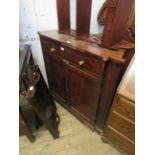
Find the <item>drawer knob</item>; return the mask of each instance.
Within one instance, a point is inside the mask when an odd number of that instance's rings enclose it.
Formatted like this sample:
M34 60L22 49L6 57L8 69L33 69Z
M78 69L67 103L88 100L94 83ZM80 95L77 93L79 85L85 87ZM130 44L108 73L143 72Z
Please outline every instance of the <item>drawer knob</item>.
M72 42L68 40L65 42L69 44Z
M81 60L77 63L81 66L84 65L85 61L83 60Z
M60 47L60 50L63 51L65 50L64 47Z
M67 64L70 64L68 63L70 62L65 59L63 59L63 62Z
M53 52L55 51L55 48L51 48L50 51Z

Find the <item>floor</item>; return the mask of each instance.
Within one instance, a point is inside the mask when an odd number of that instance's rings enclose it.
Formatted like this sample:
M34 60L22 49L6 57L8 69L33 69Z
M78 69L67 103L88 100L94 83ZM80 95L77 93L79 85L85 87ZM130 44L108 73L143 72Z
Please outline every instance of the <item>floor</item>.
M100 136L95 132L93 132L88 128L80 122L73 116L63 108L59 105L57 103L58 111L58 112L61 117L61 121L59 129L60 131L60 138L56 140L55 141L46 128L43 127L33 133L35 134L36 140L34 143L30 143L26 136L20 136L19 141L19 151L20 155L122 155L121 153L117 151L117 150L107 143L103 143L101 140Z

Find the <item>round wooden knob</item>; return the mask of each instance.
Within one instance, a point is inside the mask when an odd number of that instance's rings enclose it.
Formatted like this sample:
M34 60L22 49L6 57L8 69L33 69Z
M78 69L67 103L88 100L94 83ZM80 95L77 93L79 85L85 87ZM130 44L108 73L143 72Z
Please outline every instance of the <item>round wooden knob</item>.
M81 66L84 65L85 61L83 60L81 60L77 63Z
M51 48L50 51L53 52L55 51L55 48Z

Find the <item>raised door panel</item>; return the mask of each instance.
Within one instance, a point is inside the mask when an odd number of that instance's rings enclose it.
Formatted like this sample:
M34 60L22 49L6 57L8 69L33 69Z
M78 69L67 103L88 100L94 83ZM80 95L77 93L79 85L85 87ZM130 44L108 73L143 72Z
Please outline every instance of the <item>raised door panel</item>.
M70 102L72 110L73 110L84 119L92 124L94 124L96 113L99 96L100 86L100 80L96 78L90 74L79 69L70 65L69 66L69 83L70 89L69 87L70 93Z
M62 60L62 59L57 56L56 56L52 54L48 53L48 51L47 51L45 52L44 53L45 61L48 79L50 89L52 90L53 94L54 95L61 101L66 102L67 97L66 88L66 69L65 65Z

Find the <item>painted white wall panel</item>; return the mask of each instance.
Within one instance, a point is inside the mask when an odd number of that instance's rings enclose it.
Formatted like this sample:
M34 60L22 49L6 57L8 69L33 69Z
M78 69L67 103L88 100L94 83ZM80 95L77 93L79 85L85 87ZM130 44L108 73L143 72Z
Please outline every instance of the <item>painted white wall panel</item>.
M43 57L41 49L40 42L39 40L35 40L31 41L32 40L28 41L21 41L20 44L21 47L24 47L25 44L31 44L32 52L35 63L38 64L41 71L44 77L47 84L48 84L47 79L45 68L44 63Z
M70 3L70 15L71 25L71 29L75 30L76 28L76 0L71 0Z
M29 0L20 0L20 16L18 17L20 17L19 21L20 19L19 27L20 25L19 29L20 27L20 39L25 39L36 38L37 36L37 21L35 15L33 1Z

